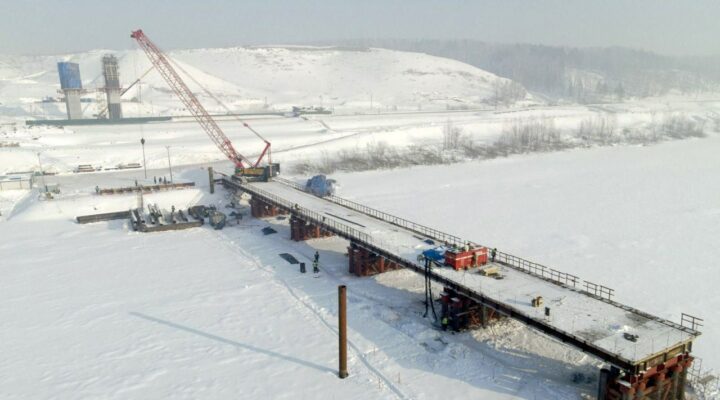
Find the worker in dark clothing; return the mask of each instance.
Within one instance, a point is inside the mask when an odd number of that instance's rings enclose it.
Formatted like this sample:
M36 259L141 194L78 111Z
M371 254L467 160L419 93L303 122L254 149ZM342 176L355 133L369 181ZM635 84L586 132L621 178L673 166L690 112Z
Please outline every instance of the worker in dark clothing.
M491 261L494 262L495 262L496 255L497 253L497 249L495 248L494 247L491 251Z
M314 261L313 264L313 273L317 273L316 274L320 272L318 264L318 261Z
M153 178L154 182L154 184L157 184L157 177L154 176Z
M442 330L445 331L447 330L449 322L447 316L443 316L443 317L441 320L441 322Z
M319 254L317 250L314 255L314 262L319 262Z

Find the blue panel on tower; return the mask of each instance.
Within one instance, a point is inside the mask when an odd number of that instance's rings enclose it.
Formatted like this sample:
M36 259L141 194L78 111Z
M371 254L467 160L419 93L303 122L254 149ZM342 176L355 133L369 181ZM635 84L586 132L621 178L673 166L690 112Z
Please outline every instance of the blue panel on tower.
M75 63L65 62L58 62L58 70L60 78L61 88L64 89L82 89L82 83L80 75L79 64Z

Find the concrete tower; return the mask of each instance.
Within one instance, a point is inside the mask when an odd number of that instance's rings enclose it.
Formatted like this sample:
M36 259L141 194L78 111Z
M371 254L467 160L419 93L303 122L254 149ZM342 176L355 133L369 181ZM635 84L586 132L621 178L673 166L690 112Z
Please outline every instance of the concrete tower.
M105 86L104 90L106 90L108 109L109 120L117 120L122 118L121 97L121 90L119 81L118 64L117 58L112 55L105 55L102 60L103 68L103 74L105 81Z
M62 91L65 97L68 120L82 119L81 96L83 91L82 86L82 82L80 76L79 66L77 63L63 62L58 62L58 69Z

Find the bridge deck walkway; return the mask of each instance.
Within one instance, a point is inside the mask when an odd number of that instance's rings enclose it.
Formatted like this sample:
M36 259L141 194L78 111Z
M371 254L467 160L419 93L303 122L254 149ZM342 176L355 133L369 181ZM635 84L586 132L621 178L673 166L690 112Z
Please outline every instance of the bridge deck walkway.
M450 268L433 268L431 277L437 281L448 281L502 305L503 311L512 310L513 314L560 339L571 338L589 346L595 355L607 355L607 361L620 361L621 366L635 365L684 346L691 342L700 333L693 330L617 303L591 295L581 290L556 283L511 267L504 263L496 263L504 279L497 279L479 274L477 270L457 271ZM243 184L242 189L288 209L294 209L297 214L317 221L340 232L344 237L367 243L402 260L418 272L424 269L418 257L423 251L437 246L426 242L428 237L363 213L301 191L280 182L273 181ZM536 296L543 296L545 303L543 307L532 307L531 299ZM639 335L634 343L624 337L624 333ZM550 307L550 317L545 317L544 306Z

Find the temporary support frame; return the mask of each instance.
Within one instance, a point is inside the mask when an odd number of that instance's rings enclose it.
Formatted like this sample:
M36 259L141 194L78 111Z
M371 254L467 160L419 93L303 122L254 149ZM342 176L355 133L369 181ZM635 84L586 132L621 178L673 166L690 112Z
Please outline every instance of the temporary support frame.
M351 241L348 250L348 260L349 272L357 276L369 276L397 269L402 268L398 263L388 259L379 254L367 249L360 244L356 242Z
M618 368L601 369L598 393L598 399L603 400L685 400L685 388L687 381L687 373L694 359L686 352L677 355L650 369L638 374L623 374Z
M270 202L267 202L260 198L255 196L253 196L249 201L251 208L251 215L256 218L274 217L279 215L286 214L286 210L283 209L275 205Z
M316 224L310 223L294 214L292 214L290 220L290 226L291 240L298 241L302 241L315 238L320 238L333 236L332 232L322 229L320 225Z

